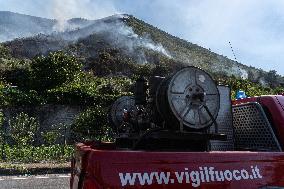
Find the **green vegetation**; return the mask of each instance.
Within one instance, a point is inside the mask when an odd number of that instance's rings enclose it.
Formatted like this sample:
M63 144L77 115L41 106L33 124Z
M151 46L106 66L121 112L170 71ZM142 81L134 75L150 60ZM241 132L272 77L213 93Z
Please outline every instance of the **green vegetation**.
M244 80L239 78L231 77L227 77L223 76L225 77L219 77L215 79L219 82L219 84L230 86L231 90L231 98L234 99L235 99L236 93L238 90L242 90L245 91L247 96L251 97L255 96L268 95L277 94L281 94L284 92L284 88L280 87L270 88L272 87L264 87L257 83L252 82L248 80Z
M34 141L35 136L34 136L36 131L39 127L39 124L35 118L31 117L30 117L26 114L22 112L15 117L10 120L9 119L9 124L11 132L11 138L13 139L14 143L21 146L32 145Z
M61 139L64 139L63 144L66 144L66 132L68 125L61 123L57 124L55 124L48 128L49 129L41 133L41 135L44 141L44 144L48 146L52 146L50 145L56 144L57 141Z
M59 51L60 52L51 53L46 57L40 56L42 57L37 57L32 61L31 68L32 73L31 74L31 81L32 85L31 88L33 88L37 90L38 91L42 91L56 87L61 85L64 83L72 82L73 80L77 78L82 69L82 65L77 61L75 57L69 56Z
M111 77L107 78L95 77L88 73L81 73L81 75L75 80L71 82L46 91L46 98L49 103L62 104L68 104L91 105L104 105L104 106L108 105L115 100L118 96L125 95L129 93L128 91L129 87L133 82L129 79L121 77Z
M45 144L37 146L33 144L36 138L36 134L39 128L39 122L34 118L29 116L22 112L16 116L9 120L9 125L11 131L9 135L5 132L4 132L2 124L1 125L0 147L1 151L0 157L0 162L4 161L7 162L27 163L36 162L49 161L56 162L69 161L72 154L74 150L73 145L61 144L56 144L56 139L62 136L60 129L49 131L45 133L42 133ZM8 145L8 140L10 142ZM1 115L0 119L2 119Z
M59 145L41 146L32 146L30 145L18 147L19 146L10 146L8 145L4 146L4 160L10 162L24 163L39 162L44 162L48 161L53 162L61 162L70 161L70 157L71 158L74 151L74 146L72 145L61 145L57 144ZM1 158L0 161L1 163Z
M110 130L107 126L107 108L118 96L130 94L130 89L133 83L131 78L119 76L105 77L94 76L91 72L84 72L82 66L74 57L66 55L62 52L55 52L46 57L38 57L28 62L28 65L15 64L12 66L3 66L2 72L4 77L0 78L0 107L9 106L36 105L48 104L72 104L90 106L90 108L80 114L72 126L72 133L75 137L74 140L98 139L105 140L110 140L109 134ZM51 129L41 133L45 144L38 146L34 145L35 140L35 136L40 126L37 120L22 112L16 116L9 120L10 134L4 133L3 122L3 114L0 115L0 145L2 161L27 163L28 162L55 161L64 161L69 160L73 151L73 146L65 143L61 145L55 145L57 139L63 137L60 131L64 125L54 125Z
M171 60L157 54L155 55L157 60L156 64L136 64L133 59L123 55L117 50L113 48L102 50L97 58L88 60L88 65L83 66L74 56L70 56L60 51L52 53L45 57L38 57L31 60L20 60L13 58L7 49L0 45L0 52L2 59L9 60L0 64L0 72L4 74L0 79L0 106L37 105L50 103L59 104L99 105L105 107L109 105L119 96L131 93L130 89L134 79L139 75L149 76L152 75L167 75L184 66L183 64L172 63ZM276 94L283 91L281 88L272 85L277 76L276 71L270 71L264 78L272 83L265 87L261 86L258 82L248 80L244 80L234 77L229 77L222 73L215 73L213 69L209 71L219 83L230 85L233 93L239 89L245 90L249 96L253 96L267 94ZM141 23L134 19L130 19L130 25L140 24L134 28L142 27ZM140 31L149 31L144 28ZM147 25L142 25L147 28Z
M0 79L0 106L38 105L43 104L64 104L93 105L106 107L112 103L117 97L131 93L131 87L135 78L139 75L149 76L154 75L167 75L184 66L183 64L172 63L171 60L158 54L149 53L156 56L157 63L153 64L136 64L133 59L123 55L120 51L114 48L103 49L96 58L88 60L88 64L84 66L73 56L68 55L62 51L51 53L47 57L42 56L29 60L21 60L13 58L9 51L4 47L0 45L0 58L6 60L0 63L0 72L4 74ZM264 87L256 82L249 80L243 80L233 76L229 77L222 73L214 73L214 70L210 70L210 72L219 83L230 85L232 90L232 97L234 96L234 92L239 89L245 90L249 96L253 96L267 94L276 94L283 91L282 88L270 85ZM127 23L137 29L137 33L142 35L141 31L150 32L150 26L143 24L137 20L131 17ZM277 77L276 71L270 71L264 78L272 83ZM156 33L155 39L159 39L164 32ZM79 48L74 45L73 48Z
M75 140L80 141L93 140L97 140L110 141L111 139L111 129L108 125L108 121L107 108L105 108L100 106L96 106L91 108L90 108L80 114L74 122L72 126L72 130L74 133Z
M83 66L78 59L61 51L51 53L47 56L37 57L31 60L22 60L13 58L7 49L0 45L0 107L6 107L28 105L59 104L76 105L81 105L87 107L75 120L71 126L72 132L72 136L75 141L88 140L97 140L112 141L112 132L108 125L107 118L108 109L114 100L123 95L131 95L134 81L139 75L143 75L147 77L154 75L161 75L166 76L170 74L185 65L174 63L169 59L153 52L144 52L150 54L157 61L153 64L139 64L135 63L134 59L124 56L114 48L105 49L101 51L96 58L89 59L87 64ZM60 131L66 125L55 125L47 131L39 133L45 142L40 146L34 145L34 139L39 127L38 120L23 113L21 113L9 121L12 135L6 136L2 126L3 124L3 115L0 114L0 147L5 161L20 162L64 161L69 159L73 151L73 147L65 142L61 145L55 143L63 135ZM246 91L249 96L255 96L267 94L277 94L283 92L283 88L277 87L270 85L264 87L256 82L249 80L243 80L239 78L226 76L222 73L214 74L213 71L209 73L215 78L216 82L230 86L232 91L232 98L234 98L236 91L240 89ZM264 79L272 81L277 78L276 72L271 71ZM7 139L11 140L12 144L8 145Z
M5 72L4 77L0 81L0 106L34 105L51 103L60 104L85 104L89 105L94 104L100 104L104 105L109 104L118 96L129 93L128 89L132 82L131 79L123 77L94 77L91 72L84 72L82 66L74 57L66 55L62 52L55 52L46 57L38 57L32 60L32 63L22 70L23 74L14 74L14 71L20 69L20 65L8 71L4 70L2 71Z

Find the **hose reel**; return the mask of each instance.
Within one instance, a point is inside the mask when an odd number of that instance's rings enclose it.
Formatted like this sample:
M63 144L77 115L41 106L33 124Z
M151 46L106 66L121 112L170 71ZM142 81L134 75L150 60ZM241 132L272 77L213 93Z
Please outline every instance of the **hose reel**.
M175 128L179 127L182 125L186 128L195 130L204 129L212 125L216 119L218 114L220 103L220 97L218 89L215 83L209 74L198 68L194 67L187 67L177 72L163 83L161 85L159 89L156 94L157 103L158 109L162 116L168 121L172 124L176 124Z

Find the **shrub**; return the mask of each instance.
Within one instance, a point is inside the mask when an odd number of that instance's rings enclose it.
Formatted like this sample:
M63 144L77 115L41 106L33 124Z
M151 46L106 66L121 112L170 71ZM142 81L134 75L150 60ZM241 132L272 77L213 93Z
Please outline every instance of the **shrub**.
M41 136L43 137L44 142L46 145L50 145L58 143L60 139L66 138L66 131L67 125L66 125L62 123L58 123L60 124L53 125L49 128L50 129L44 132L41 132ZM67 141L63 141L65 145L66 142Z
M94 77L89 74L84 74L82 73L77 79L72 82L63 84L63 85L47 91L47 101L49 102L63 104L68 104L91 105L95 105L93 104L104 106L108 106L119 96L128 94L129 89L132 84L132 80L125 78L102 78Z
M2 45L0 43L0 58L9 58L10 57L10 53L8 49Z
M74 146L72 145L62 145L54 144L56 145L44 146L40 146L36 147L28 145L27 146L23 146L20 148L16 146L10 146L6 145L4 149L5 159L6 162L30 163L37 162L43 162L41 161L48 162L63 162L70 161L71 156L74 152Z
M19 89L15 86L5 85L4 83L2 86L0 82L0 106L9 106L28 105L33 105L42 104L46 101L45 100L42 96L39 95L37 91L33 90L25 91L23 91Z
M9 119L9 124L11 132L11 136L14 141L16 145L24 146L29 144L31 145L32 144L34 140L34 136L36 131L39 127L39 122L34 117L30 117L30 116L22 112L10 120Z
M110 138L110 129L108 126L107 113L107 109L99 106L95 106L95 107L90 108L83 112L76 118L74 122L71 126L71 130L76 141L77 140L94 140L92 139L101 140L109 140Z
M66 82L70 82L74 80L78 75L81 72L82 66L76 59L74 56L70 56L63 53L63 52L59 51L59 52L50 53L47 57L43 57L43 56L35 58L32 62L31 66L32 72L32 78L34 85L35 89L39 90L39 91L53 88L57 86L59 86Z
M239 78L231 77L225 77L225 76L221 78L219 77L215 77L216 80L221 84L228 85L231 89L231 98L234 99L235 99L236 93L238 90L242 90L245 91L247 95L251 97L253 96L268 95L279 94L283 93L284 89L281 87L272 88L268 87L264 87L257 83L254 83L248 80L244 80Z
M3 111L2 113L0 109L0 144L4 143L5 142L4 129L3 122L4 124L4 116Z
M3 75L4 80L9 83L10 83L14 86L16 86L25 91L27 91L32 88L31 84L30 75L30 70L26 68L15 68L13 69L5 70L2 75Z

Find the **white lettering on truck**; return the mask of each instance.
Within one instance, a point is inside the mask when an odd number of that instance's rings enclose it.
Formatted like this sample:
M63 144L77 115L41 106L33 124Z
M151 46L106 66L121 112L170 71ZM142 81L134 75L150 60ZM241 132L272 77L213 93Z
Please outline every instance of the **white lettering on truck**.
M199 187L202 183L207 182L237 181L251 179L261 179L262 177L260 169L256 166L251 166L249 171L245 169L236 170L238 169L230 170L215 170L215 167L199 167L199 170L195 170L191 171L187 168L184 169L184 171L177 171L172 174L169 172L161 172L125 173L119 173L119 177L121 182L121 186L125 186L142 185L140 186L156 184L162 185L175 184L173 183L184 184L182 183L190 184L194 187Z

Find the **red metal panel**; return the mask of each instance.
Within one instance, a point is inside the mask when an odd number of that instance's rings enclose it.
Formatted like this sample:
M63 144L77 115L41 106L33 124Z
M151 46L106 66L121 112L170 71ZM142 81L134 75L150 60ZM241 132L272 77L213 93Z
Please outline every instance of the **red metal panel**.
M282 105L280 102L284 103L284 99L283 96L264 96L260 98L260 104L268 109L271 115L272 120L274 128L275 128L276 134L278 136L279 142L283 148L284 144L284 113Z
M247 98L246 98L235 100L232 101L232 105L242 104L243 103L254 102L258 102L258 98L260 97L249 97Z
M284 153L252 152L149 152L127 151L103 150L96 150L92 149L88 154L87 160L88 164L86 171L87 174L84 180L84 189L111 188L117 189L120 188L185 188L225 188L258 188L264 186L284 186ZM171 175L166 183L165 179L160 182L155 177L157 173L160 178L162 173ZM223 171L223 179L217 181L216 172L211 176L209 170L218 172L220 178L220 171ZM144 180L144 183L140 180L145 174L149 176L152 174L153 178L151 182ZM133 186L126 178L128 172L129 174L134 181ZM196 177L197 173L199 178ZM246 171L248 175L247 179Z

